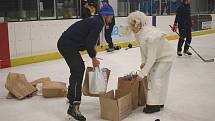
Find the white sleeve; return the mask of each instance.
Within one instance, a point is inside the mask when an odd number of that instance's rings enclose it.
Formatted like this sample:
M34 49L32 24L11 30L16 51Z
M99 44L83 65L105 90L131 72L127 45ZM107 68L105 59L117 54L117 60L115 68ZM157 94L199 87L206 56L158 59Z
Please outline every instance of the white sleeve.
M145 63L144 68L140 71L139 76L143 78L148 75L149 72L156 60L156 52L157 48L156 47L156 43L152 42L154 43L147 43L149 44L145 46L147 46L147 53Z
M144 51L143 48L144 48L143 45L140 45L140 49L141 57L141 64L145 64L146 60L146 57L143 51Z

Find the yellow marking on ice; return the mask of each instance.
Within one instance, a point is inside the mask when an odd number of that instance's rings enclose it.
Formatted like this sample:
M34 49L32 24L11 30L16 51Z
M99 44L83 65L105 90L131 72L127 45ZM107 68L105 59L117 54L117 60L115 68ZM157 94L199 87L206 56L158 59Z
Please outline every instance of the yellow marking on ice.
M59 52L56 52L52 53L38 55L30 56L27 57L15 58L11 60L11 65L12 67L22 65L29 64L33 63L46 61L53 60L57 59L62 58L62 57Z

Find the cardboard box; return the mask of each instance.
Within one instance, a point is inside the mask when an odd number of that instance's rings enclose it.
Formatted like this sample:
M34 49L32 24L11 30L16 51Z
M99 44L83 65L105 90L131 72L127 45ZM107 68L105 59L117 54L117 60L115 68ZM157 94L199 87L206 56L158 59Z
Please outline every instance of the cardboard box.
M10 72L7 77L7 80L5 86L7 90L17 98L20 99L22 99L32 94L38 90L30 84L27 80L24 74L14 73L12 73Z
M101 118L108 120L115 121L120 121L127 117L131 112L132 110L131 94L130 92L126 92L118 90L115 91L115 96L113 90L103 95L99 98L100 100Z
M49 82L45 82L42 87L42 92L43 96L48 98L55 97L65 97L67 94L67 90L66 83L61 82L57 82L51 81Z
M145 106L146 104L147 95L148 89L147 77L146 76L143 80L139 80L139 93L138 106Z
M118 80L118 90L121 90L127 92L131 92L132 98L132 109L136 109L138 107L139 87L139 81L134 78L132 80L128 80L127 77L128 76L123 76L125 77L119 77Z
M7 93L6 99L16 99L16 95L15 97L12 93L8 92L8 95ZM37 95L37 91L34 92L24 98L29 98Z
M32 82L29 83L37 89L37 92L31 94L26 97L31 97L35 95L42 95L42 86L41 85L46 82L50 81L52 80L48 77L43 77L45 78L41 78L36 80ZM15 99L16 98L13 94L9 92L6 97L6 99Z
M85 96L98 97L100 97L100 95L94 94L90 94L89 89L89 72L92 71L93 71L93 67L87 67L85 74L84 85L83 83L82 91ZM109 79L110 73L111 71L109 69L105 68L106 69L107 77L107 82Z
M45 78L40 78L31 82L31 85L35 87L38 85L36 84L42 83L42 84L46 82L50 82L52 80L48 77L43 77Z
M43 77L45 78L40 78L32 82L31 83L32 86L36 87L38 91L37 90L37 95L42 95L42 90L43 84L47 82L51 82L51 79L48 77Z

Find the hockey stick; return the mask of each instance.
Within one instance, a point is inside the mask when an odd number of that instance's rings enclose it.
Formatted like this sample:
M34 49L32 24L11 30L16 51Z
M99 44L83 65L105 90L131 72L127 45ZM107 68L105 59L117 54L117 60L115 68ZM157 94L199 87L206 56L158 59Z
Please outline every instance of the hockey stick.
M195 52L202 61L207 62L214 62L214 59L204 59L196 50L185 41L184 40L185 44L186 44ZM180 34L176 31L177 35L181 38ZM169 24L170 28L174 28L170 25Z

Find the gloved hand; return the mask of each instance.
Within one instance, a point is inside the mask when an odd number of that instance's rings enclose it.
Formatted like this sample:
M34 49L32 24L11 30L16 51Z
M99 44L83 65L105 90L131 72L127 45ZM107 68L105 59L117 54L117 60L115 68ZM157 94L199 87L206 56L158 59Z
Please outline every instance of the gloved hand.
M172 27L172 31L175 32L177 31L177 23L174 23Z

